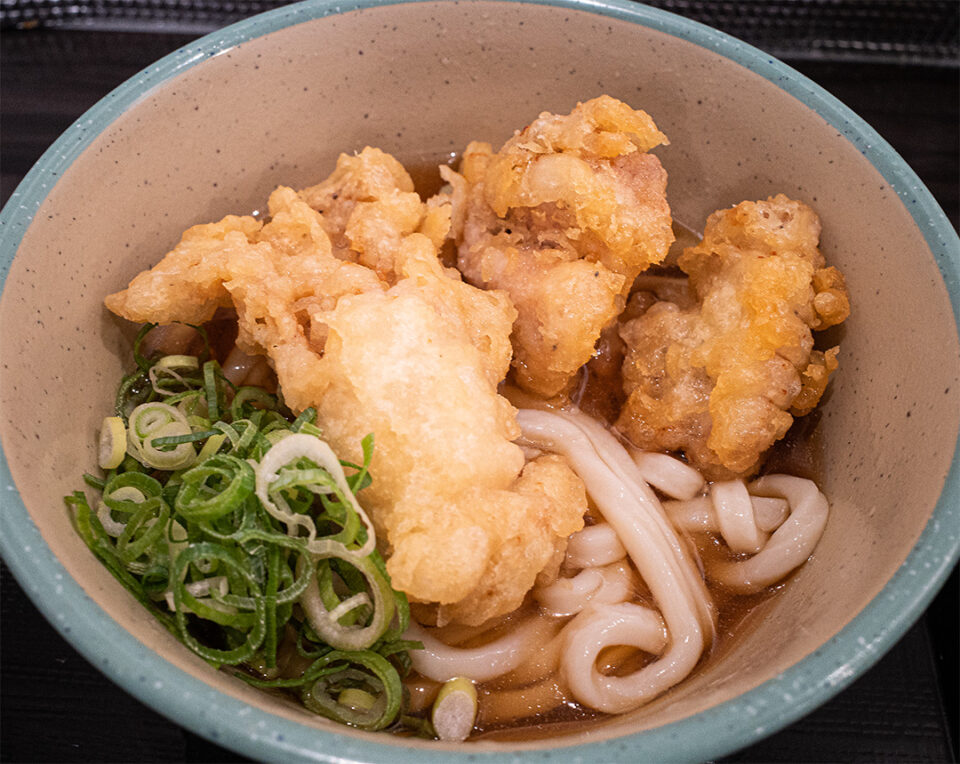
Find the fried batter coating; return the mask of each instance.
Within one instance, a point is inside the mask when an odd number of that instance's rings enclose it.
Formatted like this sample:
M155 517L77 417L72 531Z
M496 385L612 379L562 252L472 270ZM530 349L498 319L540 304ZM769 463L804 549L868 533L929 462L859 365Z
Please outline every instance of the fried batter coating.
M638 447L654 450L683 450L691 461L714 479L747 474L758 468L762 454L787 431L795 416L805 415L816 406L837 363L838 348L814 352L812 332L842 322L849 313L849 301L842 275L836 268L826 267L818 246L821 227L818 217L807 205L780 195L763 201L745 202L709 216L701 244L686 249L678 261L699 304L684 308L666 300L654 303L644 314L623 324L620 334L628 348L623 368L624 388L628 396L616 426Z
M379 149L368 147L356 155L341 154L334 172L324 182L300 191L301 198L322 215L321 222L333 245L333 252L338 258L366 265L391 284L395 278L394 257L402 238L416 231L424 233L438 246L444 241L449 228L450 206L424 205L416 193L410 176L395 158Z
M506 142L496 154L487 143L470 143L463 156L460 175L445 167L440 171L451 186L452 230L458 249L458 268L472 284L508 292L519 314L513 333L514 375L519 386L544 398L567 393L578 369L589 360L603 328L614 321L637 274L664 258L673 240L670 211L665 198L666 174L657 158L646 152L667 140L648 115L606 95L578 105L569 116L544 113Z
M226 265L232 252L245 250L259 233L262 224L251 217L226 216L220 222L193 226L185 232L177 246L154 268L135 277L126 290L108 296L104 302L110 310L133 321L142 323L154 320L160 323L169 323L178 320L187 323L197 324L210 320L218 308L231 306L231 297L222 284L227 277ZM183 289L184 284L189 284L189 289Z
M343 458L360 462L362 437L374 433L373 483L361 497L373 518L394 586L418 601L439 603L438 617L474 624L517 608L539 573L551 565L570 534L581 528L586 502L583 485L562 459L544 458L526 464L522 450L511 441L519 435L515 410L496 390L510 367L510 330L516 313L504 292L478 290L438 263L436 243L418 229L437 208L406 211L409 178L390 156L369 149L355 157L342 157L332 178L301 193L280 186L269 198L270 223L263 225L252 218L226 218L219 223L191 228L177 247L153 269L137 276L128 289L105 299L109 309L135 321L205 321L221 306L232 305L237 309L241 350L270 357L286 401L295 411L314 406L326 438ZM320 213L309 205L327 197L336 211Z

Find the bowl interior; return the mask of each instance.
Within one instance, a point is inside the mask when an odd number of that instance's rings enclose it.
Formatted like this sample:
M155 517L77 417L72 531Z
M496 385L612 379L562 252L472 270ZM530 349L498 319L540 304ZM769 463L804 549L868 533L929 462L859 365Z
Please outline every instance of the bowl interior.
M839 130L773 82L703 46L618 18L564 7L483 1L463 4L427 2L366 8L288 26L298 10L251 30L279 29L212 54L202 46L181 56L181 72L147 91L109 125L97 120L73 128L78 142L90 142L50 189L27 230L8 277L1 307L3 446L17 489L45 542L89 597L147 648L231 697L308 726L331 728L325 721L209 669L152 620L91 556L71 527L62 499L95 464L94 437L128 359L133 329L104 310L101 299L160 258L190 225L259 209L278 183L300 188L327 176L338 154L376 145L418 169L442 161L474 139L499 142L544 110L566 112L579 101L606 92L650 113L672 143L656 150L669 174L668 195L675 218L698 230L713 209L782 192L811 203L823 220L822 250L847 276L854 311L842 332L840 362L820 423L825 454L822 486L832 503L831 519L814 557L781 593L748 619L737 638L669 696L608 724L561 739L561 745L605 738L665 724L729 700L775 676L822 646L870 602L904 561L926 525L951 466L960 419L957 336L950 300L930 249L897 191ZM480 744L486 747L554 747L558 740ZM388 745L419 746L423 743L383 740Z

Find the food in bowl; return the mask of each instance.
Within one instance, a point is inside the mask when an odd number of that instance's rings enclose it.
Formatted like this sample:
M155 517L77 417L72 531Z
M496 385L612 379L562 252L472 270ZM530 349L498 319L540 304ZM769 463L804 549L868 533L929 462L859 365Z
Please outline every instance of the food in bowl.
M103 499L96 512L77 494L78 522L93 550L199 654L219 664L243 665L252 683L297 690L311 710L363 728L404 728L453 740L511 725L592 718L634 710L689 676L717 638L717 591L754 595L781 581L810 556L827 522L827 498L805 477L762 473L764 456L797 417L813 411L837 365L837 347L815 351L812 332L843 322L850 310L843 277L818 250L820 222L809 206L780 195L713 213L700 241L675 254L664 168L650 150L666 140L647 114L602 96L565 115L543 114L495 153L488 144L469 144L458 172L441 170L448 186L424 202L400 162L376 148L341 157L329 179L298 192L282 186L270 195L268 220L235 216L189 229L173 252L106 301L110 310L133 321L168 325L236 321L236 338L185 353L176 344L196 341L193 329L150 339L161 352L149 359L135 347L138 370L122 384L117 416L105 426ZM214 634L199 635L203 620L226 628Z

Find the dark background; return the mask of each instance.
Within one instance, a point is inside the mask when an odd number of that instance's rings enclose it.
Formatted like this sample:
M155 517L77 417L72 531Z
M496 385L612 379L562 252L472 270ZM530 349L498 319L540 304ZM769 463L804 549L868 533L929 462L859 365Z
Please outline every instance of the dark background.
M943 207L955 228L958 224L958 138L960 1L752 0L655 0L652 4L730 32L778 56L830 91L875 127L911 165ZM48 145L99 98L144 67L200 35L238 19L283 4L275 0L76 0L0 0L0 202L4 202ZM164 719L116 687L85 661L41 617L5 567L0 569L0 761L237 761L241 759ZM830 702L797 723L724 761L779 761L948 762L957 760L959 597L956 570L927 613L877 665Z

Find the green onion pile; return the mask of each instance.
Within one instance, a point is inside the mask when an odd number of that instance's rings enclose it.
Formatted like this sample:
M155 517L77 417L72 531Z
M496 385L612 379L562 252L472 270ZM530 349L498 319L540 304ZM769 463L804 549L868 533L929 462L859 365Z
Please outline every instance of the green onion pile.
M171 355L147 360L139 350L150 325L143 328L133 348L137 368L119 384L115 416L105 418L99 447L103 476L84 475L85 482L101 494L91 506L82 490L68 497L81 538L116 578L182 642L212 665L238 667L237 674L252 685L297 693L308 710L337 721L367 730L404 729L432 736L429 722L406 716L402 678L411 668L407 651L422 645L401 638L410 621L406 596L392 589L370 522L354 496L371 482L368 469L373 449L372 435L362 441L363 465L340 461L322 439L311 408L294 417L277 396L255 387L233 387L210 356Z

